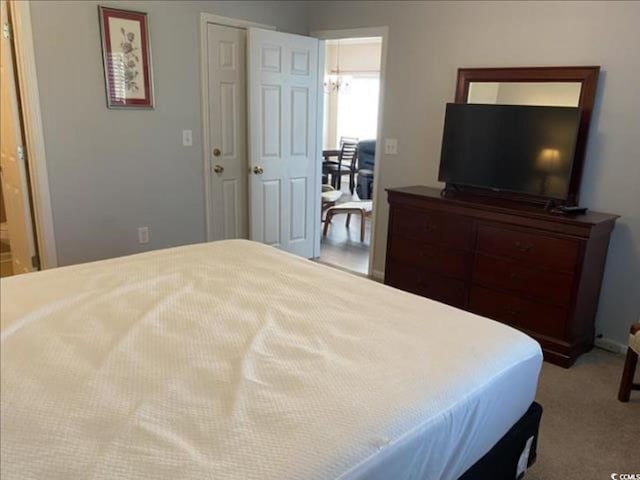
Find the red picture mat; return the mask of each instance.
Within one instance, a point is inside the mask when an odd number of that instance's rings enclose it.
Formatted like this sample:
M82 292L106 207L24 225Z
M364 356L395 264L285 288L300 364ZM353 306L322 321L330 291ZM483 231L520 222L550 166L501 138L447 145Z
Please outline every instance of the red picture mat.
M148 40L148 29L146 13L116 9L105 7L99 7L101 22L105 76L107 87L108 106L153 107L153 97L151 77L151 67ZM119 94L122 89L122 72L115 71L112 59L114 54L109 23L113 18L130 20L138 22L140 30L140 62L142 69L144 92L144 98L128 98Z

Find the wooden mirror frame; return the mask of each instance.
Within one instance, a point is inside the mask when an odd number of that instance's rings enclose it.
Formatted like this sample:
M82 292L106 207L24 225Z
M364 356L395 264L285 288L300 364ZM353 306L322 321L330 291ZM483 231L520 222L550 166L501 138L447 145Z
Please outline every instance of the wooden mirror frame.
M505 68L458 68L457 82L455 98L455 103L467 103L470 82L581 82L581 89L578 106L581 110L581 116L576 145L573 165L566 204L571 205L577 205L590 123L594 103L600 66L580 66L576 67L527 67ZM539 203L547 202L548 198L533 195L498 192L488 190L481 193L511 199ZM480 189L468 189L479 193Z

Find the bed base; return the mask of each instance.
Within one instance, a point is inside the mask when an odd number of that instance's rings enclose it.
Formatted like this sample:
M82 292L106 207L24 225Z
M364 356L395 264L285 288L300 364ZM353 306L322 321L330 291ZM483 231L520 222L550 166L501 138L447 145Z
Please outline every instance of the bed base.
M499 441L495 444L493 448L464 473L458 480L518 480L524 477L526 471L523 467L521 459L528 440L533 437L526 462L527 468L535 463L537 450L538 431L543 409L540 404L533 402L527 411Z

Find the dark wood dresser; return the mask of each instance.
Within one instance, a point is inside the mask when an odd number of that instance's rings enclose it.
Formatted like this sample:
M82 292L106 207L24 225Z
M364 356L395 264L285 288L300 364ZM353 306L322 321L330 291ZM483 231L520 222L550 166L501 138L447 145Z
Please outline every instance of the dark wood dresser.
M594 323L609 240L617 216L594 212L581 215L548 214L539 206L501 200L449 193L442 197L440 190L419 186L388 189L390 209L385 274L386 284L500 321L522 330L541 343L546 360L565 367L571 366L578 356L592 347L595 333Z

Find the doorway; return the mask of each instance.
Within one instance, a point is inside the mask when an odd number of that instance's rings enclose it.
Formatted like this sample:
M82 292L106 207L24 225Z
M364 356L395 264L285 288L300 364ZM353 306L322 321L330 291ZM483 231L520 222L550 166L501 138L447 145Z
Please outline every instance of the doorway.
M318 37L325 38L323 137L322 216L322 235L319 261L363 275L370 275L373 228L375 209L376 161L379 155L380 107L385 29L356 29L348 31L335 31L315 32Z
M32 195L25 146L24 126L15 58L15 48L12 40L11 5L3 0L0 3L0 18L2 25L2 35L0 39L0 88L1 92L0 105L1 112L0 127L0 277L10 276L37 270L39 266L35 228L33 221Z
M317 138L318 126L321 43L315 38L274 31L273 27L201 13L204 172L205 184L206 235L208 241L232 238L249 238L307 258L316 257L319 250L318 226L314 220L319 216L320 200L320 143Z

